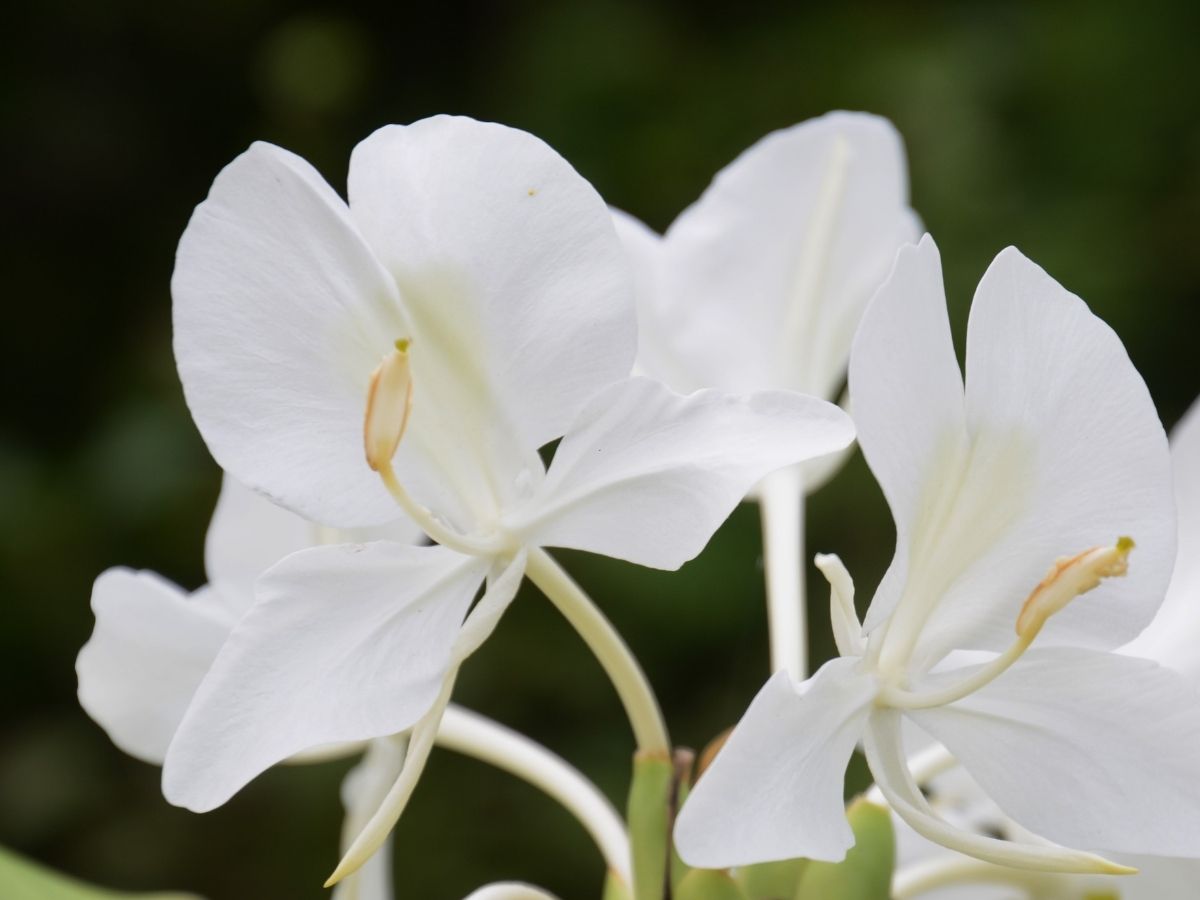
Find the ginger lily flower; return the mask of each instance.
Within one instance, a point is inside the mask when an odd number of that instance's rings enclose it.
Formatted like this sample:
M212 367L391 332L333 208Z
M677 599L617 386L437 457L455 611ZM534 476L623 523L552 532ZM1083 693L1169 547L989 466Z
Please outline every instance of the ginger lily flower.
M899 247L918 238L920 225L908 202L907 168L901 138L888 120L863 113L835 112L767 135L718 173L708 190L660 236L629 215L614 210L614 221L634 269L639 321L638 364L641 370L683 391L712 387L732 391L788 389L835 401L844 379L853 335L869 299L888 274ZM835 454L774 474L754 491L762 505L772 670L786 669L799 679L807 674L803 568L803 498L835 473L846 456Z
M236 477L298 512L340 526L373 524L404 510L440 546L419 548L386 542L318 547L290 555L259 579L256 602L234 629L198 691L167 753L163 788L170 801L201 811L217 806L270 764L314 747L413 730L404 770L338 878L380 844L410 793L462 662L493 629L526 572L564 609L617 681L643 747L666 748L665 730L622 643L541 547L574 547L666 569L694 557L751 485L775 469L845 447L853 437L848 417L823 401L781 391L735 397L707 390L684 397L644 378L628 379L637 340L628 270L607 209L592 188L544 143L517 130L463 119L440 117L380 130L357 147L351 159L348 206L302 159L259 143L224 169L182 238L173 282L176 356L189 407L214 456ZM538 449L561 437L548 471ZM489 589L472 609L472 601L485 578Z
M893 273L873 301L854 343L849 389L862 449L891 506L897 530L897 552L872 601L863 627L858 626L849 576L834 556L818 559L832 584L834 628L840 654L800 686L783 673L769 680L685 805L675 832L680 853L693 865L722 866L796 857L840 859L853 839L842 812L842 771L860 738L877 785L895 812L922 836L985 861L1031 869L1114 873L1128 870L1070 846L1133 853L1194 855L1200 826L1200 706L1191 684L1154 663L1108 652L1135 636L1151 620L1167 585L1176 544L1167 443L1148 394L1115 335L1086 306L1013 248L999 254L977 288L968 331L965 390L951 342L937 249L929 237L899 253ZM956 828L937 816L915 786L904 757L900 721L907 718L944 745L1008 816L1040 837L1029 841L1000 841ZM1117 535L1136 535L1139 550L1125 575L1130 543ZM953 651L976 651L969 662Z

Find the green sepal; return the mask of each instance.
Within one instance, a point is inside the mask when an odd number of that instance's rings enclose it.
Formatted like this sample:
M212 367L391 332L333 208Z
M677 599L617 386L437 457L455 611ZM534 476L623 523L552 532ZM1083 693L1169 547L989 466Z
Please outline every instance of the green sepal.
M795 898L799 900L888 900L895 861L895 838L890 811L861 797L851 804L847 811L847 817L855 837L855 843L841 863L810 861L804 869Z
M667 882L667 867L670 853L669 842L670 804L674 779L674 766L672 760L666 755L636 753L634 757L633 774L627 809L632 861L634 900L662 900Z
M136 900L198 900L194 895L175 893L134 894L118 892L92 886L28 860L0 846L0 896L7 900Z
M602 900L632 900L629 887L625 882L610 870L605 881L602 896Z
M675 781L674 786L675 795L672 800L672 832L674 819L682 808L690 791L694 769L695 755L689 748L676 748L674 755ZM692 869L682 859L674 848L672 839L670 860L672 889L676 891L683 880Z
M793 900L796 896L800 879L809 861L805 859L795 859L737 867L736 878L748 900Z
M674 900L748 900L733 877L726 870L691 869L681 880L674 894Z

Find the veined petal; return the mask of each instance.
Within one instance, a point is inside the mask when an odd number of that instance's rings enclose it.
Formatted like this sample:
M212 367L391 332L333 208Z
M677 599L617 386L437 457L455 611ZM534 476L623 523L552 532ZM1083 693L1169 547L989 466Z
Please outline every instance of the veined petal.
M242 482L260 490L305 516L334 526L372 525L396 518L395 504L363 460L362 435L365 396L370 375L397 338L408 335L395 285L360 236L343 201L304 160L273 145L256 143L219 173L206 200L198 206L180 242L172 282L175 354L188 405L216 461Z
M341 797L346 812L342 830L343 842L347 846L376 811L403 767L408 743L406 737L397 736L377 739L370 741L361 760L347 775L342 784ZM339 883L333 890L332 900L392 900L394 876L391 865L391 845L385 842L358 872Z
M691 791L677 821L674 837L680 856L693 867L717 868L801 857L833 861L841 860L854 839L843 809L844 772L869 712L876 690L875 679L859 670L860 659L838 658L826 663L813 677L798 687L786 672L777 673L763 687L715 759Z
M1172 856L1200 856L1194 836L1200 832L1200 695L1183 677L1149 661L1103 652L1066 648L1033 649L1002 676L978 692L949 706L910 712L914 721L946 746L1007 815L1021 825L1052 840L1075 846Z
M675 345L702 379L698 384L739 392L767 388L789 388L831 399L842 378L855 329L869 298L887 274L899 245L917 238L919 230L908 204L906 161L899 135L886 119L859 113L835 112L768 135L723 169L698 201L681 214L665 235L663 317L675 327ZM712 347L725 346L726 366L712 363Z
M293 554L265 573L258 583L255 603L235 628L203 682L168 751L164 772L164 793L171 802L200 812L217 807L265 768L300 751L325 744L347 742L398 733L413 725L437 698L451 661L452 648L465 614L489 564L487 560L464 556L442 547L413 547L380 542L371 544L322 546Z
M149 763L162 763L168 746L196 690L234 624L233 615L207 590L191 595L155 574L116 567L101 574L94 584L91 603L96 620L95 629L76 660L81 705L121 750Z
M583 549L662 569L674 569L698 554L734 507L763 476L784 466L842 448L854 438L849 418L833 404L789 392L763 392L739 398L708 389L684 397L649 379L634 378L604 390L589 402L559 445L544 482L510 524L532 544Z
M1170 446L1178 521L1178 550L1174 570L1164 603L1147 629L1120 652L1153 659L1194 679L1200 675L1200 654L1196 651L1200 637L1200 401L1194 403L1172 432Z
M459 444L511 477L541 445L561 435L580 405L600 387L629 374L636 349L636 324L629 270L608 211L598 194L566 161L539 139L519 130L459 117L437 116L406 126L385 126L357 146L350 161L349 194L353 218L401 288L413 329L411 350L414 382L412 436L440 432L438 454L454 453ZM404 464L416 465L402 445L397 470L404 479Z
M232 604L239 615L253 603L255 581L265 570L293 552L320 544L353 541L387 540L403 544L414 544L423 534L411 520L400 519L387 525L369 529L334 529L319 525L280 506L226 474L206 537L205 548L205 566L211 584Z
M953 510L932 489L941 484L947 465L966 455L964 391L948 322L939 253L933 240L927 234L918 245L900 249L892 273L870 304L854 342L849 371L850 401L860 446L891 508L897 532L896 554L875 595L863 625L872 632L894 609L909 578L910 556L920 550L921 534Z

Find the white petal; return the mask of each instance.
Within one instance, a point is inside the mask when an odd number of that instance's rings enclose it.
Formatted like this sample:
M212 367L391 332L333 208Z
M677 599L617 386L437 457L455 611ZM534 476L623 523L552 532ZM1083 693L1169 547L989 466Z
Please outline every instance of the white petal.
M659 568L674 569L700 552L734 507L763 476L779 468L844 447L854 438L850 419L833 404L788 392L763 392L739 398L708 390L683 397L648 379L634 378L599 393L585 408L557 448L548 475L525 509L512 523L531 543L583 549Z
M542 889L529 884L518 882L497 882L482 887L472 892L465 900L558 900L554 895Z
M346 813L342 830L344 846L355 837L377 809L403 767L407 749L407 739L400 736L386 738L379 738L369 742L361 760L347 775L343 781L341 795ZM334 886L331 900L393 900L392 848L390 843L384 843L359 871Z
M325 744L362 740L404 731L425 713L441 689L463 617L487 569L488 561L462 556L442 547L417 548L381 542L367 545L333 545L297 552L268 571L258 582L256 602L234 630L198 691L168 752L164 774L164 792L170 802L201 812L218 806L264 769L298 752Z
M771 387L795 389L831 399L842 378L853 335L864 307L889 270L898 247L920 234L908 204L906 166L900 137L887 120L863 114L836 112L766 136L720 172L703 196L666 231L664 252L664 314L675 327L675 345L698 372L710 374L701 384L740 392ZM714 348L722 348L715 362Z
M485 436L495 442L514 441L530 451L561 435L580 404L600 387L629 374L636 349L636 322L629 270L606 206L592 187L559 155L539 139L514 128L439 115L407 126L385 126L357 146L351 159L349 201L356 222L400 286L413 327L414 399L427 389L458 402L414 402L414 418L437 404L453 417L487 416ZM481 408L464 411L460 404L474 400Z
M1178 520L1178 552L1172 577L1165 601L1149 627L1122 651L1130 655L1150 658L1196 679L1200 674L1200 655L1196 649L1200 639L1200 402L1196 402L1171 433L1170 445Z
M1119 536L1129 535L1138 543L1126 577L1109 579L1053 617L1038 637L1039 647L1059 644L1111 648L1130 640L1147 625L1164 595L1175 554L1175 520L1167 442L1149 393L1115 333L1035 264L1011 248L999 254L980 282L972 308L967 341L967 414L973 449L962 492L970 498L951 527L974 532L973 540L953 542L966 552L958 562L962 575L946 594L923 639L930 658L948 647L1006 648L1012 641L1014 622L1026 597L1060 556L1072 556L1091 547L1111 545ZM985 491L968 491L966 481L991 485ZM943 548L944 568L953 569Z
M849 371L850 402L861 448L890 505L897 532L897 552L872 602L863 626L870 632L893 611L908 578L910 547L929 500L929 485L938 483L948 461L963 455L966 444L962 378L954 352L946 308L939 253L933 240L927 234L917 246L907 246L899 252L891 275L870 304L854 342Z
M360 237L342 200L304 160L277 147L258 142L227 166L216 178L207 200L197 208L181 240L172 281L175 354L188 405L215 459L238 479L310 518L337 526L374 524L396 518L395 505L363 459L362 432L368 377L396 339L407 335L395 286Z
M161 764L171 740L197 688L235 622L225 606L206 590L191 596L155 574L118 568L107 570L95 580L91 604L97 621L92 635L81 650L76 663L80 704L123 751L148 762Z
M874 679L857 671L860 660L840 657L824 665L812 678L798 687L785 672L775 674L760 691L718 755L691 791L675 826L675 844L682 858L694 867L717 868L801 857L837 861L854 842L843 808L844 772L869 712L876 689Z
M1026 828L1065 845L1181 857L1200 855L1195 838L1200 831L1200 696L1181 676L1145 660L1081 649L1055 648L1030 652L1001 677L977 693L950 706L911 712L913 719L948 748L1007 815Z

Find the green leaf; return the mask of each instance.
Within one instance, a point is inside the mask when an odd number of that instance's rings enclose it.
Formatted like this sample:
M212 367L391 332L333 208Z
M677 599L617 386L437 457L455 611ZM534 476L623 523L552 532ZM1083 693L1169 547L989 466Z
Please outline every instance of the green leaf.
M197 900L196 896L179 893L133 894L117 892L91 886L68 876L56 872L24 858L0 846L0 896L7 900L135 900Z
M736 871L736 878L748 900L792 900L796 897L799 881L809 860L794 859L739 867Z
M747 900L746 896L732 877L724 870L691 869L681 880L675 893L674 900Z
M802 874L795 900L888 900L895 861L895 838L889 811L860 797L853 802L847 811L847 816L857 841L841 863L810 861Z

